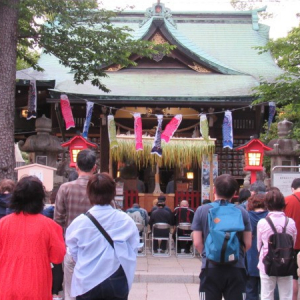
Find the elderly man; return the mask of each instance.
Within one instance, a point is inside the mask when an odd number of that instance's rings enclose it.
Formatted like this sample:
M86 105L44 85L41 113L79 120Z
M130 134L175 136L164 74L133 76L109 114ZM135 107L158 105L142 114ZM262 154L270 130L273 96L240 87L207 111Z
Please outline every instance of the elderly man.
M194 216L194 212L193 210L189 208L189 204L187 200L183 200L180 202L180 206L175 208L173 213L174 221L174 225L177 226L181 223L192 223ZM179 241L177 247L179 254L183 248L186 254L190 253L190 249L192 245L192 241ZM178 236L190 236L191 232L193 231L189 230L184 230L178 229ZM173 233L173 238L176 243L176 227Z

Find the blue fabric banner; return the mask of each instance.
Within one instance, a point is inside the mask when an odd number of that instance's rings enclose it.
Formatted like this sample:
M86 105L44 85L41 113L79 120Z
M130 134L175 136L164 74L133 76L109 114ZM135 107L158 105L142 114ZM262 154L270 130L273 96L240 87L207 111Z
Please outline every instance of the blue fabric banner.
M94 103L92 102L87 101L86 104L86 117L83 129L83 133L82 136L87 139L88 135L89 128L93 111Z
M232 118L232 112L228 110L227 110L224 117L222 130L223 136L223 148L228 148L232 149L233 147L233 137Z

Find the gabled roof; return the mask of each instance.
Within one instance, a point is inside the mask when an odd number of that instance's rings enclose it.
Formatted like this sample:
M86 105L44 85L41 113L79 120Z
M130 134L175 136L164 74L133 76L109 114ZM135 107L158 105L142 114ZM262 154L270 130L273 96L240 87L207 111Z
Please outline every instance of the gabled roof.
M86 144L88 146L96 148L98 147L98 145L94 143L90 142L86 139L83 137L79 135L75 135L72 139L61 144L62 147L67 147L71 145L71 144L77 146L83 145L82 144L82 143ZM79 148L81 147L77 147Z
M203 65L223 74L229 74L233 75L242 74L242 73L230 68L220 61L207 53L185 36L168 20L164 18L151 17L141 28L143 31L140 30L139 33L141 34L140 38L148 40L151 35L157 30L161 31L168 40L180 50L195 61Z
M242 150L246 148L250 148L251 145L251 147L255 147L259 146L258 147L263 149L264 150L268 151L273 150L273 149L267 146L262 142L258 139L253 139L248 142L238 147L234 148L234 150Z
M213 98L240 97L249 98L253 93L252 89L260 84L261 79L272 81L283 72L275 63L269 51L260 55L254 47L263 46L268 42L269 27L258 23L257 10L244 12L172 12L162 4L160 13L155 11L157 4L155 4L144 12L122 12L112 21L117 26L127 26L134 30L133 39L151 39L156 32L160 32L169 43L176 45L178 50L196 64L208 68L212 73L199 73L191 69L169 69L159 68L159 62L156 69L148 69L128 68L121 69L116 72L107 72L109 77L100 79L111 91L108 95L87 82L83 85L76 85L73 81L73 76L68 69L60 65L58 59L53 56L42 54L39 63L46 71L38 72L31 68L17 72L17 79L56 80L53 97L58 92L93 96L97 99L124 101L130 98L139 100L160 98L165 97L165 99L188 98L197 101Z

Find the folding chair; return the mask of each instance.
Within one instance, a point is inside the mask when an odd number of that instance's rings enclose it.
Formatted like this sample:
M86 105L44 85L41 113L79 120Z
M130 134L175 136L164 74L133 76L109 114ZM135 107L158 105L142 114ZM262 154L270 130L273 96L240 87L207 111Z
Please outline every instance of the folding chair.
M137 222L135 223L138 229L140 236L140 243L137 256L146 256L146 246L147 228L142 224Z
M192 242L192 245L193 245L193 241L191 236L189 235L179 235L178 231L181 230L185 230L190 231L191 229L191 223L179 223L176 228L175 241L176 245L175 249L175 253L176 257L188 257L192 258L195 257L195 251L194 246L192 246L192 253L178 253L178 244L180 241L191 242Z
M172 226L166 223L154 223L152 227L152 255L155 256L166 257L170 257L171 255L171 246L172 236L170 231L171 227ZM166 249L163 254L163 252L159 252L155 253L154 250L154 241L160 242L165 241L166 241L167 245L166 244ZM165 235L161 233L158 231L157 233L157 230L163 230L168 231L168 236L163 236Z

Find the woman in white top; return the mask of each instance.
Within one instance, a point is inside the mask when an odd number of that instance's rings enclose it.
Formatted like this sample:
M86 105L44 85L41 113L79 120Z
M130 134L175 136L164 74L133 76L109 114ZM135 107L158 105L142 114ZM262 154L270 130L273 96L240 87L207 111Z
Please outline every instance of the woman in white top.
M66 232L66 238L67 250L76 263L72 279L71 292L71 296L76 297L76 300L92 300L97 299L122 300L126 300L133 281L136 264L136 256L139 243L139 235L137 227L132 219L124 212L115 209L109 204L115 195L115 183L108 173L94 174L90 179L87 186L87 193L90 200L94 206L88 211L102 226L111 238L113 242L113 246L109 242L93 223L90 218L83 214L79 216L71 223Z
M274 300L274 292L276 285L278 285L280 300L292 300L293 284L293 276L269 276L266 274L263 259L268 252L268 243L269 237L274 233L266 219L261 219L257 225L257 248L260 253L258 265L261 281L261 300ZM283 211L285 207L285 202L284 197L278 189L274 188L266 194L265 201L268 212L267 218L269 216L277 231L281 233L285 225L286 219L285 213ZM286 229L286 233L292 236L294 243L295 243L297 232L294 220L289 217Z

